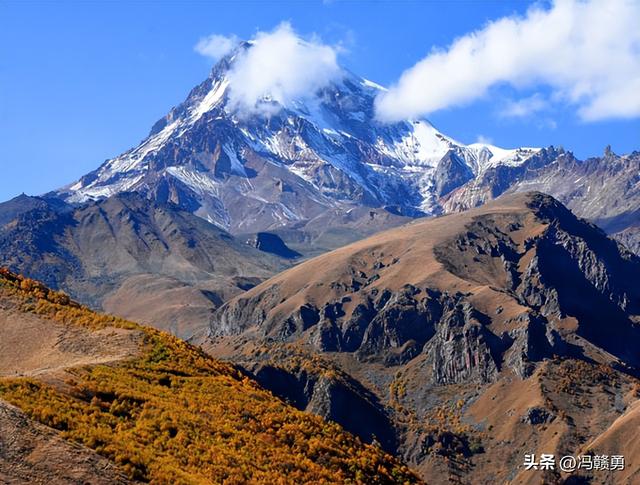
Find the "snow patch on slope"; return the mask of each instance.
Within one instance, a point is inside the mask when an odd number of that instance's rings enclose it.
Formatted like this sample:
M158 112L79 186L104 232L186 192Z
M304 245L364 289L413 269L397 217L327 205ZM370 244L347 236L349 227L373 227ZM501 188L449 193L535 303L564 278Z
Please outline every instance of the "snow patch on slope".
M206 173L204 172L200 172L184 167L173 166L166 168L165 172L174 177L195 191L196 193L203 194L211 193L217 195L219 187L219 184Z
M187 124L191 125L194 123L204 115L218 105L223 98L229 85L229 81L227 79L223 79L214 82L210 91L205 95L200 103L195 106L191 113Z

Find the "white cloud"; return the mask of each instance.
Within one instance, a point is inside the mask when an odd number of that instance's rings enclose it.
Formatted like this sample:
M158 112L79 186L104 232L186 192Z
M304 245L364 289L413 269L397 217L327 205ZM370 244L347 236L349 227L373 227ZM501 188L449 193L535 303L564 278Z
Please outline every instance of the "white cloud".
M316 37L306 40L301 39L293 30L290 24L283 23L271 32L259 32L252 41L250 47L238 55L228 75L230 84L229 99L229 108L243 113L256 112L269 112L279 109L281 105L286 105L294 99L314 97L318 90L340 76L341 71L337 62L338 47L331 46L324 44Z
M631 118L640 116L640 2L636 0L557 0L548 10L536 4L524 17L506 17L490 23L482 29L459 38L446 50L435 50L404 73L392 88L378 97L376 105L378 118L388 121L419 117L445 108L466 104L487 95L490 87L503 83L519 88L543 85L551 87L554 101L575 106L580 117L586 121L614 118Z
M493 139L489 137L480 134L478 135L477 135L475 143L487 145L493 145Z
M537 93L529 97L516 100L509 100L500 112L500 116L510 118L524 118L536 113L543 111L548 108L548 102L544 97Z
M195 51L202 55L213 59L214 60L219 60L227 54L237 45L239 41L237 37L233 35L231 36L226 36L215 34L200 39L194 48Z

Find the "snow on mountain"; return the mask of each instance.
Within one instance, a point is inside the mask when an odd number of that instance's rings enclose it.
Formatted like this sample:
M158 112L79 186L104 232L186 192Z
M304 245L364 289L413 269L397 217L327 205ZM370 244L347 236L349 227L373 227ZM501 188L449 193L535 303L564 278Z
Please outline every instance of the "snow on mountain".
M508 150L485 144L465 145L441 133L426 120L409 120L400 123L382 124L375 119L374 100L383 87L343 70L339 79L320 89L315 97L295 99L284 106L265 95L260 104L269 106L269 113L254 114L238 113L229 106L230 83L228 74L237 52L221 60L213 69L209 78L193 90L184 102L155 124L149 136L138 146L106 162L96 170L57 192L68 202L81 203L126 191L137 191L157 199L172 201L208 220L235 232L263 230L308 221L330 209L344 212L355 206L376 207L393 207L396 213L405 215L436 214L442 211L439 199L463 183L498 165L517 166L537 152L533 147ZM251 44L245 43L237 49L251 49Z

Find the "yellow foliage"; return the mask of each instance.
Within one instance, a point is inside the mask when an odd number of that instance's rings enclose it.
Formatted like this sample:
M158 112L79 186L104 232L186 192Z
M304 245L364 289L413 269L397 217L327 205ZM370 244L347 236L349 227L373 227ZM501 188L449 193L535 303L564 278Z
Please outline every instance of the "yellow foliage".
M336 425L298 410L276 398L229 364L217 361L198 349L168 334L110 316L97 314L32 281L0 269L0 285L24 299L23 308L51 319L94 329L113 326L140 330L144 334L142 352L138 357L115 365L100 365L74 369L63 391L36 380L22 378L0 380L0 397L23 409L30 417L61 431L64 437L83 444L114 461L132 478L157 484L326 483L418 483L419 479L405 466L375 446L365 444Z

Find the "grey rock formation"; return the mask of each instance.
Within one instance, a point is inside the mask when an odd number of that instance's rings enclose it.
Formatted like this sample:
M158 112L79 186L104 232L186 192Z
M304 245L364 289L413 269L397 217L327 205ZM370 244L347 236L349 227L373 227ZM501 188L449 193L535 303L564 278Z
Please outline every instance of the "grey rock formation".
M538 407L533 407L528 409L526 415L522 417L522 422L532 425L536 425L548 423L555 419L555 415L551 412L544 408Z
M269 389L276 395L298 407L343 425L347 430L361 437L368 442L376 442L388 452L395 453L397 445L395 438L395 431L387 410L376 397L352 377L339 372L332 376L303 369L286 369L267 363L260 363L249 367L249 372L260 384Z

